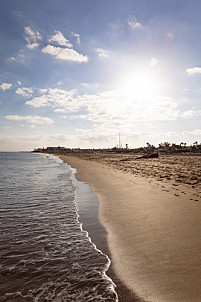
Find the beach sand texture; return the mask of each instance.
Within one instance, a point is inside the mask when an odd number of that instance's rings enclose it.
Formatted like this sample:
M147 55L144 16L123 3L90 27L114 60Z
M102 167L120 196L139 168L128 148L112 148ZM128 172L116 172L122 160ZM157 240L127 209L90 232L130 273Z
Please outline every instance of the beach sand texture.
M111 254L112 264L116 274L125 285L144 300L152 302L188 302L201 302L201 177L201 156L185 155L163 155L155 159L144 159L136 160L137 155L113 154L78 154L74 156L69 155L60 157L72 167L78 170L76 177L80 180L90 184L100 201L99 210L99 219L108 232L108 244Z

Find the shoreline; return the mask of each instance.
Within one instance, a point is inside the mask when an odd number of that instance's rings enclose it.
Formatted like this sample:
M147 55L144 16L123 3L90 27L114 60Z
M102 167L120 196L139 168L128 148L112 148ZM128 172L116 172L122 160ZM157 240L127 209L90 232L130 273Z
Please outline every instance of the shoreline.
M70 155L59 156L72 167L77 169L76 178L91 185L92 189L97 195L100 202L99 209L99 219L108 232L108 244L111 255L112 267L117 277L133 294L137 293L142 298L149 301L169 302L188 301L199 302L201 297L199 281L201 277L201 268L199 262L199 258L201 250L200 230L201 224L201 213L200 203L194 200L201 201L196 192L201 188L191 184L187 188L184 182L175 187L169 182L160 182L131 173L114 165L114 158L111 166L105 160L92 160ZM148 162L153 166L156 161ZM124 294L123 301L128 301ZM119 163L118 157L115 163ZM135 301L133 296L131 301Z
M79 220L83 226L83 230L88 232L90 238L95 245L97 249L98 249L107 256L110 260L110 264L108 269L105 274L111 279L115 286L114 289L117 293L119 302L143 302L141 299L137 298L133 292L127 288L117 276L114 271L113 265L111 259L111 253L108 246L107 239L107 232L103 225L102 225L100 220L98 216L99 205L99 201L97 195L93 191L90 185L78 179L76 175L78 171L72 167L61 156L59 157L65 161L71 168L76 171L73 171L74 178L74 182L77 187L77 201L79 213ZM88 199L86 205L86 198ZM93 202L93 205L89 204Z

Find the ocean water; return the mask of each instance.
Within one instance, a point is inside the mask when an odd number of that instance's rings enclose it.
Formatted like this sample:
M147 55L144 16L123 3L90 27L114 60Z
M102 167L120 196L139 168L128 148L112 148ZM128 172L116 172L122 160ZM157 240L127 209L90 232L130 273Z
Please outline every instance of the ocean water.
M27 301L41 302L54 301L60 302L69 301L118 301L113 282L106 275L110 262L109 258L94 246L80 219L77 199L77 183L74 176L74 171L59 158L51 155L28 153L0 153L0 301L20 302ZM88 199L93 198L88 191L84 197L80 199L82 214L87 213ZM90 213L87 218L90 223Z

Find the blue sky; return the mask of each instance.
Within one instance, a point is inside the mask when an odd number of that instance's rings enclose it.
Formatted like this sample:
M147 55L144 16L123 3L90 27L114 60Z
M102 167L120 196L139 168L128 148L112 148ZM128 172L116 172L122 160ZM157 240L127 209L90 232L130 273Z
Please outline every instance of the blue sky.
M196 141L201 142L201 20L200 16L201 4L199 0L58 0L3 0L0 4L0 56L0 151L32 150L38 147L57 146L89 148L113 147L117 145L120 132L123 146L127 143L129 147L145 146L147 142L156 145L166 141L176 143L184 142L191 144Z

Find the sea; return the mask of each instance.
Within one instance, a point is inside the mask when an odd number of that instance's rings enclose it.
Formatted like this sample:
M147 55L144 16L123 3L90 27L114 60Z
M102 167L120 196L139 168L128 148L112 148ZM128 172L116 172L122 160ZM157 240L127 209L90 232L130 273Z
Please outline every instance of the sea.
M59 302L74 301L78 302L103 301L118 301L114 282L106 275L110 262L110 258L96 246L85 228L85 224L91 225L91 230L96 224L98 218L94 216L97 209L97 201L87 184L81 183L76 180L75 171L58 157L53 155L33 153L18 153L0 152L0 301L18 302L48 302L52 301Z

